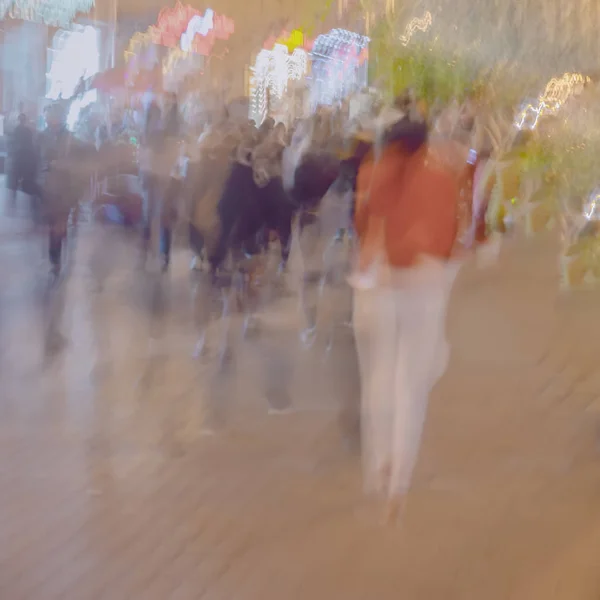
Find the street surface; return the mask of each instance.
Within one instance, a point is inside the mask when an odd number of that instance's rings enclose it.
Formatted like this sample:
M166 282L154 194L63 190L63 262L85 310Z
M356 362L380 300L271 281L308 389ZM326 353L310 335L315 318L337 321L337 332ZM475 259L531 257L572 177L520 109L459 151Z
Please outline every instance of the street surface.
M81 228L71 270L61 289L48 296L44 238L23 232L27 223L0 219L0 599L5 600L342 600L598 600L600 593L600 293L562 297L558 292L557 249L553 239L507 243L499 265L483 272L468 264L459 277L450 309L451 367L432 397L420 458L404 521L397 527L382 525L380 507L361 495L360 464L341 417L358 399L358 380L350 330L344 326L347 292L336 290L339 324L332 349L320 337L309 350L298 342L299 316L294 295L276 294L265 303L256 330L243 338L239 316L231 323L232 354L222 367L217 359L218 324L210 327L206 351L197 359L193 355L197 340L187 251L176 252L172 274L142 274L136 267L136 245L118 232Z

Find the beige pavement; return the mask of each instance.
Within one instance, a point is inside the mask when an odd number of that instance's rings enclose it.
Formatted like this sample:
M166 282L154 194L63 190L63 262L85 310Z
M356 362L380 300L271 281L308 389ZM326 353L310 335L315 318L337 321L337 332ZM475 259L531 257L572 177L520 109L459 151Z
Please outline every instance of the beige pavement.
M272 333L275 317L266 317L263 334L239 344L229 374L217 373L211 360L193 361L186 277L175 277L166 288L168 311L157 326L141 303L151 285L132 275L134 258L113 243L114 263L103 295L94 294L90 266L94 247L107 247L101 238L82 243L66 292L61 327L69 343L53 363L44 362L41 350L40 249L31 242L0 242L0 476L0 600L196 600L338 600L597 600L600 596L600 326L598 293L561 298L557 290L556 253L552 240L507 247L499 266L483 273L468 265L459 278L451 307L450 326L453 354L450 371L434 393L414 485L402 528L381 526L378 508L361 498L358 462L343 446L337 426L338 390L331 380L333 369L321 346L303 352L295 349L292 316L278 313L279 334ZM277 416L268 415L263 362L283 348L293 362L293 412ZM209 417L217 403L221 417L215 428Z

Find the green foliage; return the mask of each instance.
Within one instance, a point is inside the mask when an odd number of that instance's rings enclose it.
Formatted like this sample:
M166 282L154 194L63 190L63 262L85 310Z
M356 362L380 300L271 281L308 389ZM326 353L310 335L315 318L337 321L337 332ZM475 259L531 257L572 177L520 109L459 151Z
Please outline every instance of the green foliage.
M413 88L418 96L430 105L438 101L446 103L454 99L461 101L474 89L475 73L469 64L457 56L451 56L437 47L435 43L415 43L404 47L394 33L394 25L388 21L381 20L374 29L371 37L370 62L370 78L384 90L387 96L392 97L400 93L408 87Z

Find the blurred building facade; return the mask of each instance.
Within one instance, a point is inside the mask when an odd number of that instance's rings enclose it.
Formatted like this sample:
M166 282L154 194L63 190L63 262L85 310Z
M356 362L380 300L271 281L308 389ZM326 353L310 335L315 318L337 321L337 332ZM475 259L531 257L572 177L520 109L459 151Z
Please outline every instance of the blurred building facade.
M27 105L29 113L39 112L45 102L66 96L73 91L74 83L112 66L123 66L131 38L156 24L162 9L176 6L179 0L96 0L89 12L76 14L71 23L44 22L40 19L4 19L0 52L0 99L2 112L14 111L21 102ZM299 31L313 40L337 26L362 35L368 25L362 5L358 0L307 0L303 3L283 0L257 0L250 2L235 0L219 0L213 4L198 0L187 0L187 4L204 13L208 8L232 21L236 31L225 40L219 40L209 55L196 63L201 66L194 79L191 72L181 87L192 86L204 91L210 90L230 99L249 95L249 69L270 40L276 40L287 32ZM58 7L62 1L74 7L79 2L91 4L92 0L54 0ZM158 52L161 61L167 53L162 49Z
M58 10L45 13L37 13L23 9L19 12L8 13L2 23L0 53L0 99L2 112L14 111L22 104L32 116L39 112L46 100L55 99L57 95L68 95L80 77L87 77L112 65L115 57L114 53L117 11L117 0L98 0L87 13L73 13L72 20L60 0L56 0ZM81 7L92 3L88 0L82 0ZM24 18L10 18L10 13ZM78 4L66 2L74 7Z

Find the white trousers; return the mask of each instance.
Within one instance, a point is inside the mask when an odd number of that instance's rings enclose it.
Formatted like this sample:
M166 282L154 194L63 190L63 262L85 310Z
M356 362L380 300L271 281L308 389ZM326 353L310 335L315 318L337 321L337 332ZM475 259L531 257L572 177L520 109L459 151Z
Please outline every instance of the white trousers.
M450 351L444 334L448 301L460 264L429 259L423 264L411 269L398 269L389 271L386 286L355 293L354 324L361 375L361 418L365 484L367 491L374 491L391 496L403 494L408 491L418 454L430 392L447 367Z

